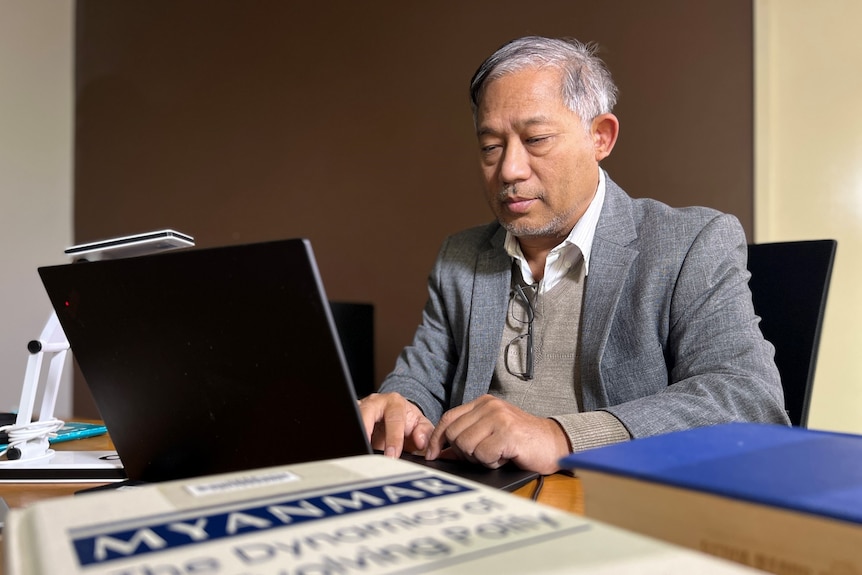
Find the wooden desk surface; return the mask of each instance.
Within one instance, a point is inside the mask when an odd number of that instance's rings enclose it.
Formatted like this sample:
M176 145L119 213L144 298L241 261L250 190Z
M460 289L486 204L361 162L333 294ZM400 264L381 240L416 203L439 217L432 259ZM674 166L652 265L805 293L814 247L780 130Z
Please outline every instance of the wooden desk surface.
M73 494L77 491L99 485L99 483L8 483L0 484L0 492L11 508L22 507L41 500ZM539 502L561 509L583 515L583 496L579 480L567 475L557 474L545 477L538 498ZM53 444L52 448L58 451L72 450L111 451L115 449L108 435L94 437ZM531 499L538 483L534 481L514 492L517 495Z
M560 509L581 515L584 515L584 500L580 480L569 475L561 474L554 474L543 478L542 485L537 498L538 502ZM535 481L513 492L517 495L524 497L531 498L535 490L537 481Z

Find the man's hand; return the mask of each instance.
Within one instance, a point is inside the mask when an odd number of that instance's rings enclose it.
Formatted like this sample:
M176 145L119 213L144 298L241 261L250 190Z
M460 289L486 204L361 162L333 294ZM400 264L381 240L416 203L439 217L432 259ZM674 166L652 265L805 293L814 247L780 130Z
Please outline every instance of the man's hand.
M422 451L426 449L428 440L433 430L433 425L424 415L418 407L397 393L374 393L359 401L359 406L363 422L373 449L382 450L385 456L398 458L405 448L409 451Z
M442 453L447 442L451 445L447 450L464 459L479 463L491 468L498 468L511 460L521 468L549 475L559 470L558 460L570 452L569 441L562 429L554 420L533 416L502 400L486 394L472 402L454 408L445 413L431 435L426 452L426 458L435 459Z

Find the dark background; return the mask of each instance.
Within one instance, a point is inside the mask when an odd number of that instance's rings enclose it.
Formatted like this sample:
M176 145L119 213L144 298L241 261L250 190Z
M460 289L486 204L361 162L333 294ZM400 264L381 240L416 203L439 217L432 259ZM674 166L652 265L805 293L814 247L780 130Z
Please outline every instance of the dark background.
M169 227L193 235L202 247L303 236L312 241L330 299L375 304L377 377L386 376L401 348L410 341L425 299L426 277L442 239L452 232L491 220L484 200L468 98L468 82L478 64L506 40L526 34L569 36L597 43L619 86L620 138L612 156L603 163L613 179L634 197L655 197L673 205L708 205L737 215L753 238L753 25L751 0L564 0L552 1L494 0L417 2L332 0L325 2L286 2L278 0L151 0L131 3L77 0L74 235L77 243ZM92 414L85 387L77 385L74 412L78 417Z

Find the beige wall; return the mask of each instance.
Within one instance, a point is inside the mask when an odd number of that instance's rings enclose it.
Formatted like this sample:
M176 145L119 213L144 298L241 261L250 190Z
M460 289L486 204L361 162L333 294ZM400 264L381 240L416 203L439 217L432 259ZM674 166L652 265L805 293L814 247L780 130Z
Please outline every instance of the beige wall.
M17 408L27 360L26 342L39 336L51 308L36 271L36 266L67 262L63 252L72 238L71 194L72 164L72 78L73 0L0 0L0 247L0 299L3 303L0 328L0 412ZM71 410L71 389L67 384L54 412L66 418Z
M755 218L756 242L830 238L838 239L838 249L827 308L808 426L813 428L862 433L862 299L858 298L862 275L859 253L862 246L862 65L862 42L859 38L858 24L862 19L862 3L857 0L755 0L755 91L756 95L755 114Z

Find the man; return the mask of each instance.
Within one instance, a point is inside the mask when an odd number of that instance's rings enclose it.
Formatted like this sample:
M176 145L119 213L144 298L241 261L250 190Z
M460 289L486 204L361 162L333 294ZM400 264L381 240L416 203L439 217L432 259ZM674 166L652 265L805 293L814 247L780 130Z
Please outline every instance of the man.
M424 450L429 460L447 453L494 468L509 462L546 474L559 470L558 460L570 452L664 432L735 420L788 423L772 346L762 338L747 283L745 234L736 218L707 208L674 209L653 200L629 198L599 167L616 143L620 123L612 113L617 88L592 48L580 42L527 36L504 45L479 67L471 82L471 96L487 198L497 222L449 237L443 245L429 279L429 299L412 345L405 349L379 391L359 402L364 422L375 447L396 458L403 449Z

